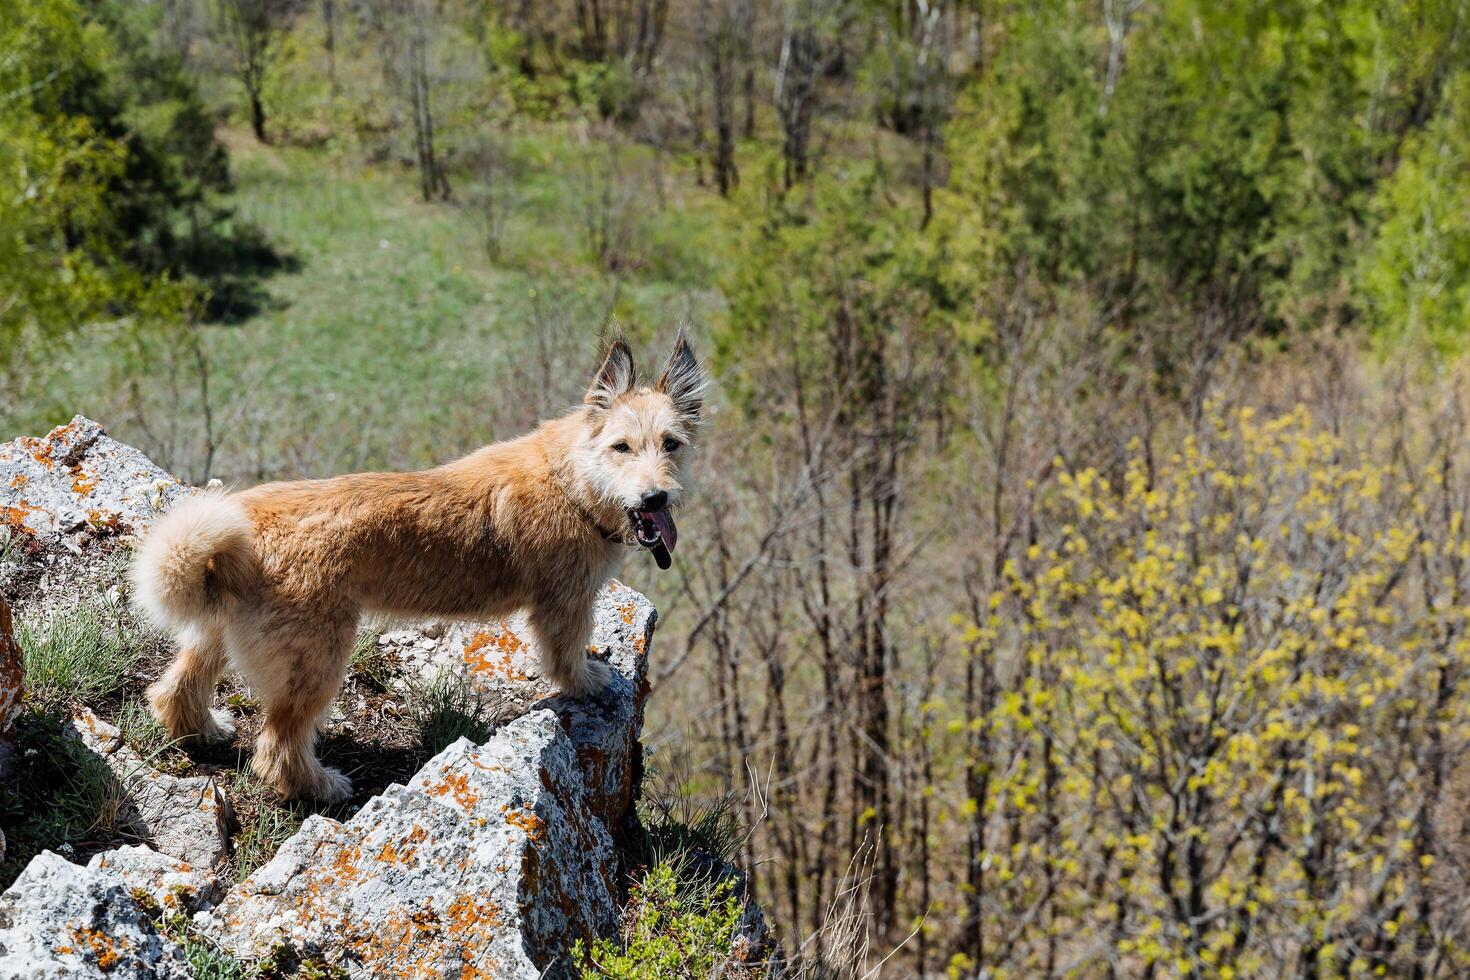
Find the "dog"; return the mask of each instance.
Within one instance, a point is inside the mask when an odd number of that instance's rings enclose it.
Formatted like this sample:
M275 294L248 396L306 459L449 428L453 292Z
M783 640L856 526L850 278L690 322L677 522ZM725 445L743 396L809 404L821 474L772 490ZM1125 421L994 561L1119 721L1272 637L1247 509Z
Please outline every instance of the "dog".
M319 761L314 750L318 722L341 687L360 618L497 618L524 608L543 672L567 695L584 699L598 692L612 676L608 664L587 657L595 596L634 546L646 548L665 569L678 539L672 513L684 501L688 458L700 425L707 378L682 330L665 367L653 384L641 384L627 342L611 341L581 405L517 438L496 443L433 469L408 473L364 473L317 480L269 483L239 493L204 492L177 505L144 537L131 570L135 599L149 618L177 638L178 656L147 693L153 714L174 739L228 741L235 731L229 712L210 708L217 682L228 665L238 669L260 699L265 715L251 764L255 773L282 796L338 802L351 796L350 779Z

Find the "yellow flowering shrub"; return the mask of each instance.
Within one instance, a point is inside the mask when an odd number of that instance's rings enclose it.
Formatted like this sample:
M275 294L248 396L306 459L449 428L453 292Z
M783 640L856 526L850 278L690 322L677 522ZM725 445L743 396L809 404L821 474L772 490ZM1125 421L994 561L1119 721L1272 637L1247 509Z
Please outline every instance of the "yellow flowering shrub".
M1157 461L1141 448L1111 478L1057 462L1058 486L1041 509L1034 543L1007 564L987 621L970 625L966 638L973 657L990 653L1000 675L984 716L957 720L947 734L966 737L973 795L954 809L953 820L972 820L984 920L983 955L1004 973L1218 976L1398 976L1419 964L1429 976L1469 971L1466 855L1455 801L1470 720L1465 683L1470 545L1464 525L1466 486L1455 469L1460 446L1394 447L1386 435L1354 449L1300 409L1263 421L1247 409L1212 418L1177 453Z

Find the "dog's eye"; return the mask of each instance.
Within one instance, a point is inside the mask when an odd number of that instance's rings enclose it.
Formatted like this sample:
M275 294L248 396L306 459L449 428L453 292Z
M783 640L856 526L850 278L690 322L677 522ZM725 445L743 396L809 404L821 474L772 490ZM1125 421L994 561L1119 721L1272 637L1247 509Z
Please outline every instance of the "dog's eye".
M631 448L627 442L618 442L611 447L615 452L622 453L627 453L631 452Z
M682 444L676 439L669 437L664 439L663 444L663 450L667 453L672 453L681 448Z

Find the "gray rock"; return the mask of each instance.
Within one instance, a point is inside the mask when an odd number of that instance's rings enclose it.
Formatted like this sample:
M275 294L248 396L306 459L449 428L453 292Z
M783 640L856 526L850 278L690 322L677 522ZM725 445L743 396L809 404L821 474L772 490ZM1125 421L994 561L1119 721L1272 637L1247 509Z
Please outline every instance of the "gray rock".
M571 739L584 775L589 807L616 834L620 834L634 804L642 773L642 748L639 742L647 692L647 654L658 617L648 598L613 580L600 593L595 609L591 649L614 667L611 683L600 695L587 701L561 696L555 686L539 674L539 661L523 614L504 621L437 623L420 630L401 629L383 633L378 643L395 653L404 665L409 685L431 683L440 673L465 679L483 698L497 724L543 707L557 711Z
M224 895L224 883L216 874L141 845L121 847L95 855L87 865L88 869L108 873L119 879L133 895L142 890L164 911L190 914L212 908Z
M573 747L555 713L542 709L511 722L480 748L462 739L434 758L406 787L392 787L344 824L314 815L275 857L229 894L217 909L195 919L200 930L240 957L261 957L283 941L305 955L323 955L361 977L462 975L507 978L575 975L566 958L572 942L611 932L617 924L614 846L602 822L589 812Z
M52 852L44 852L33 859L18 879L0 898L0 978L7 980L61 980L65 978L193 978L193 973L178 946L156 932L122 880L106 871L74 865Z
M229 855L229 827L234 819L227 799L213 779L205 776L179 777L154 770L137 752L124 743L118 730L84 707L77 710L70 722L71 730L87 748L105 762L119 782L124 801L121 824L140 837L150 841L158 851L194 866L214 867Z
M109 438L98 423L79 415L42 438L24 437L0 445L0 523L45 543L55 543L79 533L126 534L146 530L171 503L194 490L160 468L139 451Z

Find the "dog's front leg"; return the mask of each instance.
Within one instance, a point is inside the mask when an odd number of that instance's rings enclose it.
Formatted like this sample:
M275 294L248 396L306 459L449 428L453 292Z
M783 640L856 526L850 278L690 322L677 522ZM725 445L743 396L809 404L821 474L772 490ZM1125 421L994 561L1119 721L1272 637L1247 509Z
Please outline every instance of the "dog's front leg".
M565 694L580 698L589 697L602 689L611 678L611 669L607 663L590 659L587 655L587 644L591 634L593 597L582 601L561 596L536 603L530 611L530 625L539 655L543 674L551 679Z

